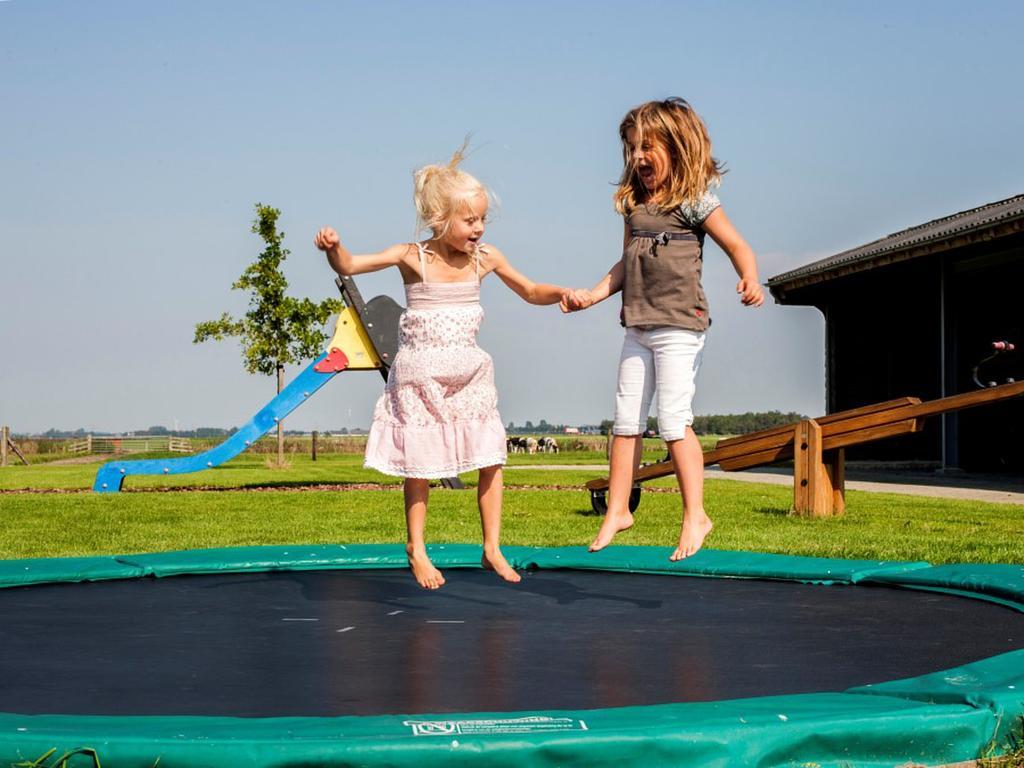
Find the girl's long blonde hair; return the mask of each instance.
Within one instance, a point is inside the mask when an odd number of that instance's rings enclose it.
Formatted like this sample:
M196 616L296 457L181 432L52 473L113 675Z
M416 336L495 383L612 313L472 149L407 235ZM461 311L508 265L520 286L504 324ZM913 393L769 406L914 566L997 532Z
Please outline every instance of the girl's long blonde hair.
M711 155L711 142L704 122L684 99L674 97L661 101L650 101L630 110L621 122L619 130L623 153L624 169L614 196L616 210L621 214L626 215L641 203L650 203L662 211L671 210L685 203L697 203L710 185L719 183L725 167ZM636 129L636 141L653 140L665 147L670 159L669 177L665 186L650 198L640 178L627 137L628 131Z
M484 185L472 175L458 168L465 157L468 144L468 138L446 165L432 164L423 167L414 172L414 201L416 206L418 231L429 228L435 237L441 237L446 233L453 218L476 196L483 195L490 201L491 195Z

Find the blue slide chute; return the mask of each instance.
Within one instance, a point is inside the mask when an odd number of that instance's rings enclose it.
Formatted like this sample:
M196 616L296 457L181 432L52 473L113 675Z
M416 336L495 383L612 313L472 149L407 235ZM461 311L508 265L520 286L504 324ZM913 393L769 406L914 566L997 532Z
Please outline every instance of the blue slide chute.
M316 365L328 357L325 352L312 363L249 421L224 442L209 450L196 455L173 459L106 462L98 471L93 488L97 493L112 493L120 491L125 477L132 475L164 475L188 473L215 467L235 457L272 429L291 412L340 372L337 368L323 372L315 370Z

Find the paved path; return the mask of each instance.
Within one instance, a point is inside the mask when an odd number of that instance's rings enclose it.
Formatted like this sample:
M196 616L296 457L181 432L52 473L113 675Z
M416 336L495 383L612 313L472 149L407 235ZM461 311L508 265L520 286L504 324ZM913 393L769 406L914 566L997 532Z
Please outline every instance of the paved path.
M971 500L1024 505L1024 478L981 476L943 477L928 473L869 472L848 470L846 488L852 490ZM709 479L720 479L791 486L792 482L792 471L767 469L736 472L725 472L715 467L705 469L705 477ZM593 464L589 465L526 465L506 466L506 471L513 472L520 470L566 470L589 471L607 474L608 465Z
M986 478L958 478L954 479L914 474L894 474L890 477L884 473L865 474L861 473L847 473L846 488L851 490L970 500L1024 505L1024 484L1009 482L1005 484ZM746 482L758 482L791 486L793 481L791 473L763 471L725 472L717 468L709 468L704 472L707 478L736 480Z

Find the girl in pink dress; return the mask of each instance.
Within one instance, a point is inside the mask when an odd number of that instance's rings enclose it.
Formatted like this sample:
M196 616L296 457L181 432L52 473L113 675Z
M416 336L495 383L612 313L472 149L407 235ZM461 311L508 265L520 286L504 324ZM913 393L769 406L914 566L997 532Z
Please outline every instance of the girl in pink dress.
M492 358L475 343L483 312L479 302L479 281L492 272L528 303L542 305L558 304L567 291L555 285L534 283L513 268L498 248L481 243L490 198L482 183L458 167L464 155L460 149L447 165L429 165L416 172L414 197L421 226L433 234L426 242L397 244L375 254L351 255L332 228L321 229L314 240L317 248L326 252L331 267L341 275L354 275L394 266L402 273L408 304L400 322L400 346L391 366L385 390L376 406L366 449L365 465L390 475L403 477L407 531L407 554L414 577L423 588L435 589L446 583L442 574L430 561L425 548L424 531L430 480L479 469L478 499L483 535L482 565L513 583L521 578L509 565L499 549L503 483L502 467L506 459L506 434L498 412Z

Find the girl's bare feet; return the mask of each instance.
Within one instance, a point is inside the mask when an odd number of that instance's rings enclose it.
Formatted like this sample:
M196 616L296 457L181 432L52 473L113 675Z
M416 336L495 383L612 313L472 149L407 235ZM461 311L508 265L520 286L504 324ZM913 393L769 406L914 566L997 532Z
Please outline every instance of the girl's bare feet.
M485 548L481 561L481 564L484 569L493 571L503 579L508 582L517 583L521 581L521 577L509 564L499 549L489 550Z
M688 512L684 514L678 546L670 556L670 561L678 561L693 555L701 548L705 539L713 528L713 523L704 511L700 510L699 512Z
M407 558L414 577L420 586L426 589L434 590L445 584L445 580L441 572L433 565L424 549L418 550L407 545Z
M610 544L616 534L632 527L634 520L632 513L628 511L621 513L615 513L608 511L605 516L600 529L596 537L589 547L589 551L594 552L601 550Z

